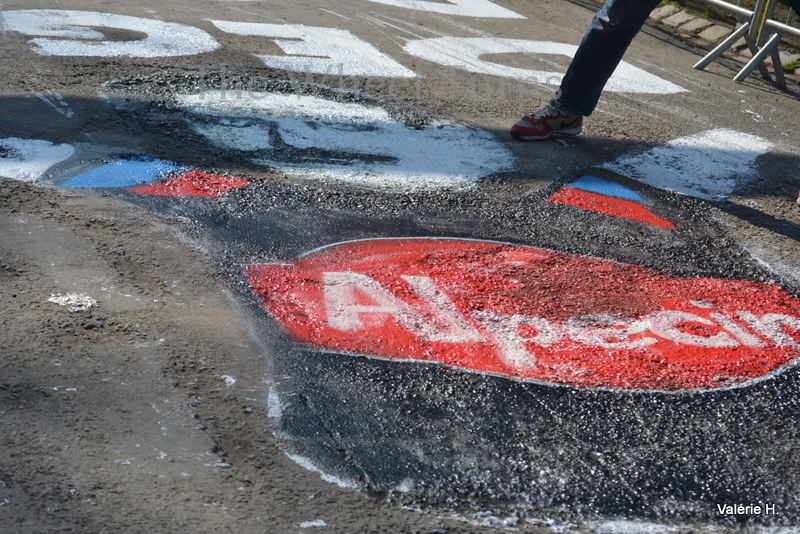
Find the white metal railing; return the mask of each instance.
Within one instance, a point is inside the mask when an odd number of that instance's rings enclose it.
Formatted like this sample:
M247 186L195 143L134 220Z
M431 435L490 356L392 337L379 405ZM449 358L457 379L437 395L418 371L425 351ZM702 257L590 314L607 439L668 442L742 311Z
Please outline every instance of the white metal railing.
M703 69L738 40L744 38L746 43L753 55L751 59L733 79L738 82L742 81L757 67L764 78L771 81L771 77L765 62L766 57L771 56L777 84L781 89L786 89L786 83L777 47L784 33L791 34L800 37L800 29L791 25L795 11L790 8L788 20L785 24L771 18L777 0L758 0L753 11L737 5L721 0L702 0L706 3L728 11L738 16L743 22L740 26L696 64L694 68Z

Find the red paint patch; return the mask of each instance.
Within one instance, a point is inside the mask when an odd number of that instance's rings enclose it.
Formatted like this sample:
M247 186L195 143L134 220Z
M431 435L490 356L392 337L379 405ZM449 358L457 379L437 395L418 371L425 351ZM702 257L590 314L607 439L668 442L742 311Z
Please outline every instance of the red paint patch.
M675 229L674 224L653 214L645 207L635 202L616 198L568 187L564 187L551 196L547 200L551 202L566 204L585 209L599 212L664 228Z
M130 192L156 196L162 196L181 197L185 196L218 197L230 191L251 184L247 180L223 176L197 171L190 171L161 183L150 184L129 189Z
M390 239L343 243L323 249L284 265L245 265L246 276L265 308L296 341L310 347L402 360L418 360L515 378L581 387L659 390L715 388L744 384L789 364L800 352L800 301L776 285L708 278L684 279L613 261L499 243L448 239Z

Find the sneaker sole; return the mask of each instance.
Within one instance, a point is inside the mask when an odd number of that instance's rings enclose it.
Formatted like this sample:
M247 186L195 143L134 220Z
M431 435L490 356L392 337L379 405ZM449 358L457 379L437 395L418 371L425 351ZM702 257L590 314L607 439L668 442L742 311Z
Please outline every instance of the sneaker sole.
M518 133L514 132L509 132L513 139L524 141L531 141L544 140L548 139L553 135L561 135L574 136L580 134L582 131L582 127L579 127L570 129L554 131L542 136L523 136Z

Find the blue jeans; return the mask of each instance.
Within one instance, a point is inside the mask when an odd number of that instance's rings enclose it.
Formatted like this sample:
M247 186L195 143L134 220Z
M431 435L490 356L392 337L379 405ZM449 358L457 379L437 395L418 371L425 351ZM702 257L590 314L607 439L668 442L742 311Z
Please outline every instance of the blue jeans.
M660 0L606 0L605 4L593 19L561 83L558 99L562 108L569 112L586 116L590 115L596 106L602 91L634 38Z

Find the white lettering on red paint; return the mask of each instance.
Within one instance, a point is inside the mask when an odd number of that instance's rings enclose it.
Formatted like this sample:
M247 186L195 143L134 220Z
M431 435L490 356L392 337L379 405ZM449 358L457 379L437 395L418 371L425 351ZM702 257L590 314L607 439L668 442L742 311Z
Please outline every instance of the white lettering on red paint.
M483 337L470 325L461 313L459 313L451 299L439 289L431 278L423 276L401 276L414 290L416 294L428 304L431 310L440 323L446 327L445 331L438 335L441 341L464 342L483 341Z
M738 312L739 317L755 330L759 333L773 342L779 347L800 347L800 343L786 332L785 327L791 328L800 333L800 318L790 316L782 314L770 313L759 317L752 313L748 312Z
M738 346L739 342L726 332L720 331L713 335L707 336L692 334L681 329L680 325L686 325L690 323L712 326L716 326L714 322L708 319L686 312L671 310L666 310L650 314L647 318L650 331L662 338L678 343L708 348L721 348Z
M680 310L661 310L636 319L607 314L588 315L571 318L560 324L547 318L515 314L502 314L487 310L471 312L470 316L479 328L475 329L431 278L423 276L401 276L414 290L415 295L426 304L425 310L407 303L368 275L351 272L325 272L324 277L324 295L328 325L340 331L354 332L367 328L365 321L373 327L391 317L403 328L425 340L455 343L488 342L496 347L501 358L507 365L522 369L535 367L537 359L534 346L549 347L567 338L584 345L613 349L637 349L657 344L659 338L679 344L708 348L763 347L766 343L732 318L717 312L710 314L713 320ZM787 330L792 328L800 333L800 318L772 313L759 316L749 312L739 312L737 316L756 332L779 347L800 346ZM364 304L365 297L372 303Z
M364 327L364 321L374 324L380 324L392 317L403 328L428 341L458 343L481 341L482 337L455 308L451 300L438 289L429 277L403 277L409 284L418 296L429 305L429 313L419 310L397 297L372 278L364 274L351 272L327 272L323 274L324 299L328 324L331 328L346 332L358 331ZM373 303L363 304L365 298Z
M559 342L563 337L563 332L558 326L543 318L518 315L502 315L489 311L480 311L472 314L489 333L490 337L498 347L500 358L509 366L522 369L535 367L537 357L528 350L528 344L533 344L545 347ZM521 335L522 326L535 329L536 335L532 337Z
M741 325L736 322L731 318L725 315L716 312L710 314L711 318L715 321L722 327L730 333L740 342L746 346L755 348L762 347L766 345L761 339L749 332Z
M658 343L657 339L650 337L631 339L631 336L648 332L648 322L641 320L631 320L621 317L606 314L598 315L583 316L570 319L565 323L566 330L573 340L589 345L615 349L633 349Z

